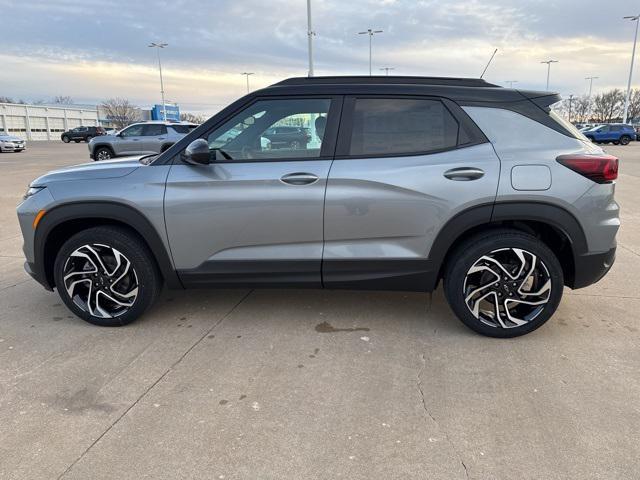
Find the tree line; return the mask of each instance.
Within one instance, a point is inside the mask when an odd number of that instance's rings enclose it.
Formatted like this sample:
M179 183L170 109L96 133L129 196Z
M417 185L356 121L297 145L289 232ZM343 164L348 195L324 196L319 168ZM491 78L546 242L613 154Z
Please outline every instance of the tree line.
M621 122L623 115L625 99L625 93L621 89L615 88L598 94L591 97L584 95L571 98L573 99L566 98L554 106L554 110L570 121L576 123L602 123ZM627 118L628 123L632 123L634 119L640 121L640 89L633 89L631 92Z

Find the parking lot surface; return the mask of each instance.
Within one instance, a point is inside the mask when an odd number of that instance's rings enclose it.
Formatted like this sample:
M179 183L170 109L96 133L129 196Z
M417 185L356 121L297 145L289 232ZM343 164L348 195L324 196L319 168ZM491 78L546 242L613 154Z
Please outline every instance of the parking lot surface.
M32 141L25 153L0 155L0 479L131 479L152 478L275 479L334 478L359 479L638 479L640 466L640 143L605 149L622 159L616 195L623 215L616 263L606 279L586 289L566 292L558 312L545 326L526 336L510 340L487 339L468 330L449 311L440 289L433 294L299 290L209 290L165 292L154 308L133 325L115 329L94 327L71 315L55 293L45 291L22 271L21 237L14 210L31 179L53 168L88 161L87 145Z

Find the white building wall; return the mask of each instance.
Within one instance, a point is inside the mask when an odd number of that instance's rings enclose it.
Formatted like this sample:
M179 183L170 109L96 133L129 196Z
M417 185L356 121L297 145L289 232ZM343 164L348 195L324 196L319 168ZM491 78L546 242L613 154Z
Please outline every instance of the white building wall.
M30 141L45 140L59 140L62 132L78 126L99 126L97 107L73 105L64 106L11 104L0 103L0 131L5 132Z

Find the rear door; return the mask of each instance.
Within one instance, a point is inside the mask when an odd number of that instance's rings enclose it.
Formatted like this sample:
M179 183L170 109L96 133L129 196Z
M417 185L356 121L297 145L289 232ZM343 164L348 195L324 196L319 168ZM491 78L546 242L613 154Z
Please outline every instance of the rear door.
M323 258L323 283L327 287L403 289L408 290L426 290L435 272L429 261L430 247L444 224L456 214L472 206L494 202L498 184L499 160L485 137L459 106L447 100L425 97L362 96L345 98L335 160L328 179L325 207L325 244Z
M168 135L166 126L162 124L146 124L143 129L143 148L145 153L160 153L162 146L166 140Z
M323 239L323 211L327 177L332 162L342 97L328 96L324 97L267 97L259 99L202 135L209 145L212 164L193 166L178 161L172 166L167 180L165 200L166 226L175 265L184 284L188 286L211 285L277 285L320 286ZM261 139L267 130L293 123L300 123L315 130L315 124L325 126L318 118L328 119L327 126L318 134L320 141L311 148L287 148L268 149Z

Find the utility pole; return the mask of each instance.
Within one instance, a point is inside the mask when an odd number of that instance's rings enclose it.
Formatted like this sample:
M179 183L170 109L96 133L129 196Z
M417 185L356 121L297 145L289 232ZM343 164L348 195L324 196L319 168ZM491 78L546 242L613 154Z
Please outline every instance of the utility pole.
M372 74L372 39L374 35L379 33L383 33L383 30L373 30L370 28L366 30L368 31L358 32L359 35L368 35L369 37L369 76L373 75Z
M592 92L593 80L598 79L600 78L596 76L592 76L590 77L586 77L585 80L589 80L589 95L588 93L589 98L591 98Z
M147 46L151 48L156 48L157 52L159 71L161 91L162 105L162 112L163 120L165 121L167 120L166 115L166 110L164 93L162 69L161 64L160 54L160 50L168 46L168 44L163 42L157 43L153 42Z
M519 82L516 80L508 80L504 82L508 84L509 84L509 88L513 89L513 84Z
M626 94L625 101L623 119L623 123L627 123L628 110L630 98L631 84L633 72L635 53L638 34L638 26L640 23L640 14L635 16L627 16L622 18L627 19L637 22L636 23L634 41L633 45L631 61L630 69Z
M307 15L308 27L307 31L308 39L308 60L309 62L308 77L314 77L313 52L313 37L317 34L313 31L312 24L311 0L307 0Z
M247 93L251 92L250 91L249 82L249 76L254 74L254 72L243 72L240 74L246 76L246 85Z
M383 67L379 69L382 71L385 71L387 76L389 75L389 71L392 71L396 69L392 67Z
M569 123L571 123L572 107L572 103L574 95L570 93L569 98L569 106L568 119Z
M550 91L549 90L550 68L552 63L559 63L559 61L550 59L550 60L540 62L543 64L547 64L548 68L547 70L546 87L546 91Z

